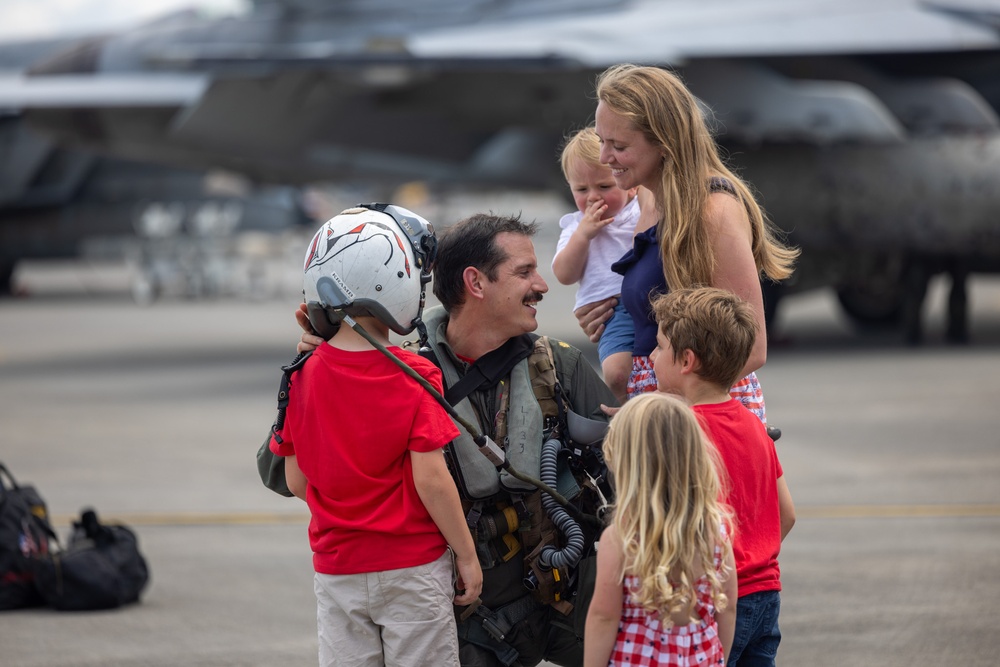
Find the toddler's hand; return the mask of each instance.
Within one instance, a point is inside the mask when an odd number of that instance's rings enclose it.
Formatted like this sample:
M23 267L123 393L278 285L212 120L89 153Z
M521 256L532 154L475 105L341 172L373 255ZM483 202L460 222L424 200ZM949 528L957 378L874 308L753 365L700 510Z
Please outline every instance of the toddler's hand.
M588 241L593 239L603 228L614 221L614 217L602 218L607 209L607 204L602 200L591 202L587 207L579 224L578 229Z

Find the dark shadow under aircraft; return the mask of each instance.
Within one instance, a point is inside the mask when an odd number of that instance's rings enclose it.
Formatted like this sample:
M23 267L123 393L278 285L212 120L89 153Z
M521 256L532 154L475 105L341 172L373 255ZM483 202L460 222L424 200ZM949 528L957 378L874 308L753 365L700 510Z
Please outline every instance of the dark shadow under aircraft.
M362 178L392 184L421 180L440 188L479 185L563 189L555 154L563 135L592 121L594 79L606 66L623 61L675 68L705 105L732 163L756 187L769 214L804 251L796 278L767 293L772 308L781 293L830 285L851 317L863 326L900 326L911 342L921 337L921 308L930 277L946 271L953 280L948 336L957 341L967 337L965 279L970 272L1000 272L1000 68L1000 4L994 0L813 0L717 0L426 0L259 0L245 15L209 19L189 11L122 33L87 39L35 61L21 73L0 80L0 105L58 146L77 147L120 158L190 169L224 168L263 183L300 184Z

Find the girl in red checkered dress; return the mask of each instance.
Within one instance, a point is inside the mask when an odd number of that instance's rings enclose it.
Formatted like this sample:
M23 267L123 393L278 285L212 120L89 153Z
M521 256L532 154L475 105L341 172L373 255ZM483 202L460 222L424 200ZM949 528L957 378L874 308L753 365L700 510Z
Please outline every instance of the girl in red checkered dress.
M733 637L738 589L730 541L730 511L723 505L717 456L689 406L673 395L656 392L630 399L614 417L602 447L617 491L614 518L599 540L596 589L587 616L584 643L585 667L629 665L652 666L725 665Z

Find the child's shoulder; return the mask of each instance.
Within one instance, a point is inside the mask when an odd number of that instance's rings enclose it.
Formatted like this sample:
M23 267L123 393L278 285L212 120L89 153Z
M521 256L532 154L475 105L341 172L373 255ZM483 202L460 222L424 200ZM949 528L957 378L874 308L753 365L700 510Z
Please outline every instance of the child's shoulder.
M441 370L431 360L415 352L411 349L406 347L393 347L391 350L398 358L425 377L430 375L439 374Z
M726 425L730 428L739 428L757 437L768 437L766 428L759 418L738 400L730 396L727 400L717 403L695 404L692 408L704 425L711 427L717 425Z
M571 226L574 227L579 224L583 216L583 212L576 210L562 215L559 221L559 225L561 229L566 229Z

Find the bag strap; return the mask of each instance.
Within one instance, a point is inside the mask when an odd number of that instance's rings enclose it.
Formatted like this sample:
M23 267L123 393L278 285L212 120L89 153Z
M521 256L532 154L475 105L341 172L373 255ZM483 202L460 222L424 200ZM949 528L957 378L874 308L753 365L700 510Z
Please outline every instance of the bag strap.
M0 478L0 491L7 492L7 487L4 483L2 478L4 474L9 481L11 490L15 490L19 489L19 485L14 477L7 467L0 461Z
M289 392L291 385L291 377L294 372L300 369L311 355L313 351L306 351L298 354L290 364L281 367L283 373L280 384L277 400L277 415L272 427L271 431L275 439L279 444L283 442L280 432L284 425L286 412L289 401Z

